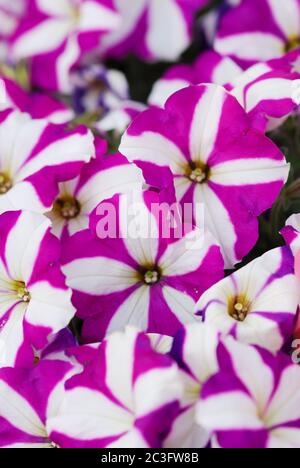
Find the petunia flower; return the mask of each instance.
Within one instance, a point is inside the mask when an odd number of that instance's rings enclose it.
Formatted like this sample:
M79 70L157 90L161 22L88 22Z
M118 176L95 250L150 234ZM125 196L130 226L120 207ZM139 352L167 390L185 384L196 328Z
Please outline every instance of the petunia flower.
M175 359L180 369L180 377L184 385L184 393L181 402L181 409L164 444L164 448L201 448L206 447L210 439L210 435L208 431L199 425L196 419L197 407L203 386L211 377L219 371L219 364L217 358L217 350L219 342L219 335L217 330L206 324L199 323L188 325L175 337L171 352L171 356Z
M220 332L224 334L231 334L241 341L250 344L258 345L272 352L279 351L292 334L300 298L299 285L294 273L294 260L289 248L279 248L271 251L262 256L215 285L202 295L197 305L196 309L202 316L205 322L214 326Z
M12 368L0 369L0 448L56 448L57 446L51 441L47 432L46 425L47 419L56 415L59 405L64 394L64 382L67 377L71 377L73 371L71 363L55 361L50 362L44 361L33 368L28 370Z
M174 236L168 230L168 220L164 229L161 223L161 217L166 221L172 214L168 204L166 209L159 196L155 192L145 191L115 197L100 204L91 218L91 230L82 231L71 238L65 245L63 260L63 270L67 277L67 282L74 292L74 299L80 318L84 319L83 338L87 342L99 341L108 333L121 330L129 324L148 332L173 336L183 324L196 321L197 317L192 312L202 292L223 277L223 263L219 248L210 234L196 228L185 231L177 217L174 221L179 225L180 232ZM119 232L113 229L119 225Z
M227 339L218 351L220 366L220 372L204 385L197 411L197 421L213 434L213 446L223 448L300 448L300 432L299 428L300 416L300 368L285 356L279 355L275 357L266 352L256 348L239 343L232 339Z
M239 67L237 63L228 57L224 57L213 51L208 51L201 54L193 65L178 65L170 68L154 85L148 100L149 104L162 107L170 96L177 91L193 84L206 83L212 83L222 85L235 97L246 111L256 127L262 131L273 130L282 124L298 107L300 103L300 67L296 66L299 56L299 51L287 54L279 60L274 60L259 63L244 71Z
M74 315L75 311L71 303L71 292L66 286L64 276L61 271L59 262L60 254L60 243L50 232L51 228L50 220L41 215L30 212L16 212L8 212L0 216L0 231L1 235L0 250L1 259L0 264L0 339L1 345L0 366L27 365L33 361L33 349L39 350L43 349L54 335L67 326Z
M112 0L61 0L57 2L50 0L32 0L27 11L25 18L21 21L13 39L12 48L12 57L17 61L21 59L33 57L32 72L32 79L34 83L51 90L59 90L66 93L70 90L69 73L71 69L83 55L97 48L102 35L115 29L120 26L120 18L115 8Z
M230 56L239 61L244 67L259 61L266 61L283 55L293 49L300 46L300 4L299 0L285 0L284 2L280 0L243 0L240 4L226 13L221 21L217 37L214 43L215 50L223 55Z
M200 9L207 4L207 0L164 0L163 4L160 0L128 0L125 2L122 0L114 0L115 5L122 18L121 27L104 36L99 50L106 55L121 58L125 56L129 53L135 53L143 59L150 60L158 60L175 61L188 46L191 40L194 15Z
M59 237L63 237L74 234L81 230L87 229L89 225L89 216L99 203L106 199L111 197L118 193L125 193L134 190L141 190L143 186L144 180L140 170L134 164L130 164L122 155L117 154L105 157L102 155L92 161L84 166L79 176L71 181L65 182L59 184L59 193L54 203L52 210L46 215L51 219L53 227L53 233Z
M182 390L182 386L178 376L178 370L176 364L166 356L155 352L151 347L149 338L129 327L124 333L115 333L108 337L98 349L97 354L97 359L86 366L84 372L68 380L65 385L66 390L57 417L49 418L47 422L47 430L51 440L63 448L123 448L127 447L132 448L160 447L178 411Z
M190 203L194 208L194 222L199 226L205 225L221 246L227 268L231 267L243 258L256 243L258 235L257 217L264 211L272 206L288 177L289 167L280 151L267 137L252 128L250 119L234 97L229 94L221 87L214 85L200 85L189 87L174 94L167 102L164 109L150 109L137 116L122 138L120 150L130 161L134 161L148 173L158 174L160 168L168 167L172 170L178 200L183 204ZM202 210L199 210L199 203L204 207L204 221Z
M8 110L0 113L0 212L11 210L27 209L43 213L50 209L58 193L58 183L71 179L78 175L84 163L89 161L95 152L92 133L86 127L79 127L73 131L68 131L64 125L54 125L43 119L32 120L28 114L23 114L17 111Z

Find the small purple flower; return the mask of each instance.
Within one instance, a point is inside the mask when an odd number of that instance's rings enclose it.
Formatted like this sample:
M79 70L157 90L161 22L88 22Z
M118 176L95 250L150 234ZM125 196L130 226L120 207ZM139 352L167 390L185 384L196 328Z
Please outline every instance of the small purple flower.
M293 256L288 248L278 248L267 253L218 283L202 295L196 307L197 312L202 315L205 322L214 326L222 334L233 334L239 341L259 346L273 352L279 351L292 334L297 313L298 306L300 299L299 285L294 273Z
M73 90L72 92L75 111L79 114L86 112L98 112L102 118L108 111L116 108L124 101L129 100L129 85L125 76L122 72L112 69L107 69L103 64L92 64L90 65L83 65L75 69L71 74L70 78Z

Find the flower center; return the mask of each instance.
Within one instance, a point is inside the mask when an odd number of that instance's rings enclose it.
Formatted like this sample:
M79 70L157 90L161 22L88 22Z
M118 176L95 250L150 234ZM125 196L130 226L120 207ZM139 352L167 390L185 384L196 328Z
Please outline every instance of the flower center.
M61 198L58 198L55 203L54 209L59 212L60 216L65 219L68 220L76 218L80 213L81 209L79 202L74 198L72 197L65 197Z
M300 37L296 36L292 36L294 37L290 37L288 41L285 46L285 50L283 50L287 53L299 47L300 45Z
M186 176L190 179L189 180L195 183L201 184L207 181L209 174L209 170L207 166L203 164L197 164L191 163L188 167L186 172Z
M233 298L232 297L229 301L228 308L228 312L230 316L234 319L239 322L244 322L248 315L250 311L250 303L246 296L244 295L240 295L240 296Z
M6 194L12 187L12 182L10 178L7 174L3 173L0 173L0 195L2 194Z
M19 282L21 283L17 283L16 289L17 297L22 301L26 303L29 303L31 299L31 297L30 293L23 282Z
M153 285L158 283L160 279L160 274L158 271L154 270L149 270L145 272L144 276L144 280L145 284L149 285Z

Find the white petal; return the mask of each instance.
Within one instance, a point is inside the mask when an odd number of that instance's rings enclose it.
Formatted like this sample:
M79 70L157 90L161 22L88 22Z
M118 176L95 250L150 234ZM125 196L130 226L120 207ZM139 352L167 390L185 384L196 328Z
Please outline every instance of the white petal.
M99 296L126 290L133 285L137 283L136 271L124 263L111 259L103 257L93 257L75 260L63 267L63 271L67 278L67 283L69 287L78 291Z
M271 34L256 32L250 32L248 33L243 33L230 36L222 37L217 38L215 42L215 50L224 55L234 55L240 59L251 60L260 60L265 61L273 59L275 57L279 57L283 54L284 44L283 40Z
M80 12L80 19L79 23L78 28L80 32L101 31L108 31L112 29L115 29L120 26L120 18L118 14L114 11L94 1L86 1L81 5Z
M183 386L179 378L178 368L173 364L172 366L162 368L152 369L142 374L137 380L134 387L135 414L139 417L143 417L150 413L159 409L165 405L175 401L179 401L181 399L183 392Z
M149 6L149 13L148 20L149 24L148 31L146 35L146 43L151 53L156 57L167 60L176 60L181 53L189 45L189 35L183 13L175 1L171 0L164 0L163 4L161 0L152 0ZM168 24L168 34L166 34L166 24Z
M226 347L230 353L232 359L236 374L250 392L252 396L255 400L260 411L263 413L268 402L272 394L275 382L273 374L270 368L266 365L258 351L254 347L250 347L242 344L230 337L225 340Z
M207 184L201 185L197 184L194 196L194 206L197 207L197 204L202 203L204 206L205 217L204 221L206 229L211 232L213 236L221 247L223 256L225 261L225 268L231 268L236 264L238 260L235 253L234 248L236 241L236 234L231 220L229 214L220 200ZM195 210L196 220L196 225L203 228L203 210Z
M0 336L0 367L12 367L15 365L17 356L22 345L24 340L23 321L24 319L26 306L20 304L15 306L11 312L9 317L5 324L1 329Z
M175 289L171 287L165 286L163 288L163 295L169 307L173 313L182 324L186 324L195 322L200 321L199 317L195 316L193 313L195 307L195 303L191 296Z
M299 390L300 386L300 368L295 365L290 365L283 373L279 385L266 413L265 418L269 427L273 427L279 425L299 420L300 418L300 394Z
M209 430L217 431L218 430L258 429L262 429L263 425L257 414L257 409L253 401L244 393L234 391L227 393L214 395L213 397L200 401L197 410L197 422Z
M226 186L252 185L264 183L266 184L275 181L286 181L289 173L290 165L267 158L261 158L241 159L230 161L214 166L211 177L212 181L218 184Z
M83 387L70 390L66 393L60 413L57 417L50 418L47 423L47 429L49 433L55 431L79 440L91 440L119 435L129 430L132 426L132 418L131 414L121 407L117 405L99 392Z
M17 281L22 281L27 282L30 278L39 254L42 242L51 225L50 221L44 216L28 211L23 211L19 217L16 223L10 231L6 241L5 251L5 255L9 272L10 272L11 278Z
M131 136L126 133L123 135L119 151L127 157L131 161L137 160L141 161L150 162L159 166L166 166L170 168L174 174L182 175L187 164L187 160L179 148L170 140L159 134L147 131L138 136Z
M106 341L105 353L106 365L106 384L114 396L127 408L133 411L134 407L132 396L132 387L134 366L135 354L135 349L136 339L138 334L136 330L128 326L123 334L117 332L110 335Z
M223 88L215 85L208 85L206 90L197 105L194 111L193 119L190 131L190 153L194 162L199 161L206 163L214 147L219 128L223 107L227 94Z
M57 2L52 1L54 0L36 0L37 6L39 10L46 14L50 16L60 16L62 17L71 15L72 11L72 3L68 0L60 0Z
M29 57L43 53L51 52L59 47L67 37L72 28L72 22L67 18L65 19L49 19L30 29L26 33L22 34L14 44L12 53L16 60Z
M108 327L107 334L116 331L120 330L124 330L127 325L134 326L141 330L146 330L148 326L149 315L150 295L150 287L146 286L142 286L132 293L120 306L116 312L113 316L110 322Z
M37 172L45 167L58 166L68 163L82 162L88 162L94 154L93 134L90 131L82 135L78 133L69 135L68 137L59 140L52 143L41 151L37 156L28 161L26 165L18 172L18 180L24 179Z
M121 234L128 252L130 255L139 265L147 267L155 264L158 252L159 240L158 222L153 213L149 210L144 201L143 197L143 193L138 191L123 195L120 199L119 216ZM155 209L151 204L150 210Z
M104 200L112 197L118 193L127 193L133 190L141 190L144 181L140 170L135 165L124 165L111 168L107 170L99 172L90 179L88 181L78 192L77 197L86 213L90 213L98 204Z
M300 430L296 428L290 428L286 427L286 428L282 427L274 430L270 434L268 444L268 448L276 448L274 449L283 448L300 448Z
M194 229L192 233L169 245L167 249L159 261L159 265L163 272L163 276L179 276L191 273L198 269L201 265L210 248L215 244L213 238L209 235L204 237L204 232L198 229Z
M148 103L154 106L163 107L169 97L176 92L184 88L189 86L190 84L189 82L182 79L160 79L155 83L153 87L150 95L148 99Z
M283 5L282 0L268 0L274 19L284 35L288 38L291 37L299 37L300 29L300 12L299 3L295 0L285 0Z
M71 303L71 290L63 290L52 287L48 282L38 282L30 287L31 300L26 311L26 321L35 326L50 328L54 334L61 330L67 326L75 314L75 309Z
M8 421L11 425L28 434L39 437L46 437L46 432L43 424L38 415L28 401L26 400L4 381L0 379L0 416Z

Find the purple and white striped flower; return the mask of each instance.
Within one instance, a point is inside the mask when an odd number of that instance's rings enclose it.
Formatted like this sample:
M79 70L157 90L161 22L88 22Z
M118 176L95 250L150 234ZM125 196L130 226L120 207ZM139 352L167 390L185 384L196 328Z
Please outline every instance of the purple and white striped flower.
M177 59L190 43L192 35L192 29L194 14L207 3L207 0L163 0L127 0L126 2L122 0L114 0L115 5L122 18L121 27L104 36L100 48L101 52L107 55L120 58L125 56L129 53L135 53L143 59L173 61Z
M243 0L241 4L230 10L222 18L217 37L214 43L215 50L223 55L232 57L244 66L260 61L266 61L283 55L293 49L300 46L300 0Z
M18 212L8 212L0 216L0 325L0 366L28 365L33 363L33 351L43 349L51 337L67 326L74 315L75 311L71 303L71 291L66 287L65 278L60 269L59 261L60 255L60 243L50 232L52 223L45 217L28 211Z
M83 334L85 341L91 342L100 341L105 334L123 329L129 324L148 332L173 336L183 324L200 320L192 313L196 302L202 293L223 276L223 262L219 247L208 232L204 235L203 230L193 228L174 236L162 226L161 218L167 220L172 213L168 205L166 212L160 198L155 192L147 191L118 196L101 204L91 218L91 230L83 231L70 238L64 247L63 270L67 277L67 282L74 292L73 299L80 317L84 319ZM106 219L107 210L113 214L113 220ZM114 225L118 225L117 231L113 232Z
M34 58L32 66L32 81L44 88L66 92L70 90L69 72L84 54L93 50L98 47L102 35L119 27L120 23L120 17L115 8L112 0L61 0L57 2L50 0L31 0L25 18L21 21L13 39L12 50L12 56L16 61L25 58Z
M194 223L201 227L203 223L203 212L198 208L200 203L204 205L205 224L221 246L227 267L231 267L243 258L256 243L258 232L257 218L262 212L271 207L287 179L289 171L289 166L280 150L264 135L252 128L250 119L235 98L228 93L221 87L214 85L200 85L189 87L174 94L167 102L164 109L150 109L137 116L122 138L120 152L148 173L158 174L159 168L169 167L172 171L178 200L183 204L192 203L194 207Z
M202 448L208 445L210 434L196 422L196 412L203 385L219 370L219 366L217 358L217 349L219 342L219 333L213 328L206 324L199 323L186 326L175 338L172 349L171 355L177 363L180 369L180 377L184 385L184 394L181 403L181 409L164 444L164 447L171 448Z
M151 347L148 337L128 327L125 332L112 334L99 347L97 353L97 359L88 364L83 373L72 378L65 383L65 394L57 416L47 420L47 430L51 440L63 448L126 448L161 447L174 418L178 412L182 389L176 364L166 356L155 352Z
M203 294L196 307L198 314L202 316L205 322L212 325L224 335L231 334L239 340L248 344L258 345L272 352L279 351L292 334L294 328L300 296L299 285L294 273L294 259L288 247L275 249L258 258L215 285Z
M8 110L0 113L0 212L27 209L42 213L50 209L58 193L58 183L71 179L78 175L84 163L89 161L95 152L92 133L85 127L80 127L73 131L67 131L65 125L54 125L45 120L32 120L28 114L23 114L17 111Z
M297 64L299 60L299 52L285 55L282 59L257 64L244 71L229 57L223 57L214 51L203 52L193 66L181 65L172 67L162 78L155 83L149 98L149 104L162 107L170 96L177 91L193 84L206 83L212 83L222 85L235 97L244 108L255 125L264 132L267 124L267 130L272 130L279 126L289 115L297 109L300 103L300 68Z
M197 411L197 421L213 434L213 447L231 448L300 448L300 369L298 365L292 364L290 358L280 354L276 357L260 349L240 343L231 338L225 341L219 348L218 353L220 364L220 372L212 378L204 385Z
M135 165L130 163L122 155L116 154L105 157L100 155L84 166L79 176L71 181L65 182L59 184L59 193L51 211L46 215L51 219L53 227L53 233L59 237L65 238L89 227L89 216L99 203L113 196L118 193L127 193L133 190L142 190L144 180L141 171Z
M46 427L47 419L56 415L58 409L64 394L64 380L71 376L72 368L71 363L55 361L49 362L42 362L30 370L11 368L0 369L0 448L53 448L57 446L49 438Z

